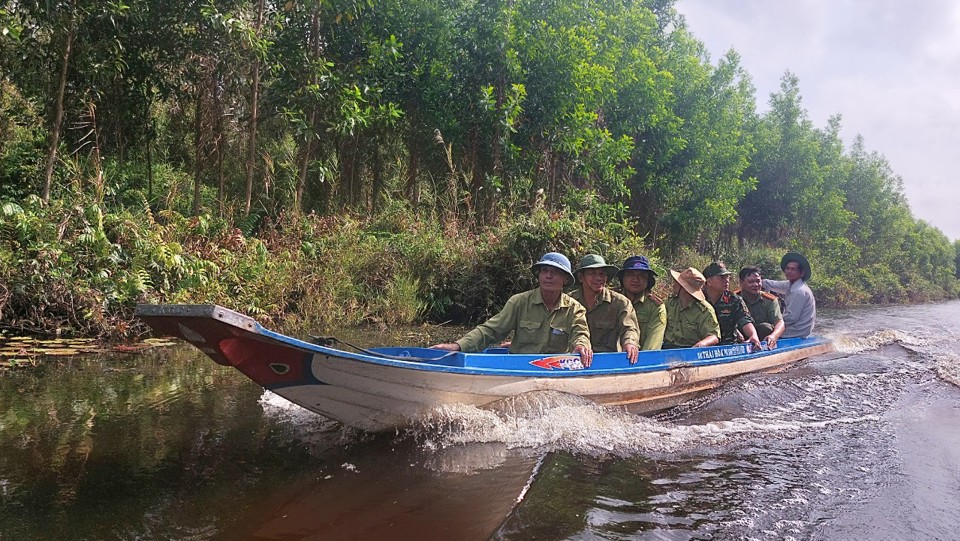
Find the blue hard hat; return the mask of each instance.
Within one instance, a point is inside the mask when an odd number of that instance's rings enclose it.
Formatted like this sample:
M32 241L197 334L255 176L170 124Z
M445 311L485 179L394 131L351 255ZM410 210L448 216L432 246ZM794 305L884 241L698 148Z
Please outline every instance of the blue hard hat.
M641 255L629 257L625 260L620 271L616 274L622 285L623 277L623 273L628 270L638 270L650 272L648 283L648 290L653 288L655 284L657 274L650 266L648 258Z
M562 254L555 252L550 252L543 255L539 261L531 266L531 270L536 276L539 272L539 267L543 265L548 265L554 267L563 271L568 281L567 283L573 283L575 278L571 271L571 264L568 258Z

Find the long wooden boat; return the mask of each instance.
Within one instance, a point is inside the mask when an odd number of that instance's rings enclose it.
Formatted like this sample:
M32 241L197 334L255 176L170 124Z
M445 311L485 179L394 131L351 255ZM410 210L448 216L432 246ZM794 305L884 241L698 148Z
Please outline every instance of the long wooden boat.
M263 387L303 407L343 423L372 432L406 426L442 404L457 403L480 406L533 391L555 391L579 395L606 406L623 406L639 414L665 409L715 387L728 378L752 372L774 370L809 357L834 351L833 343L826 338L781 339L774 350L751 351L747 344L641 352L637 364L630 365L624 353L595 353L591 367L585 368L576 354L508 354L505 349L476 353L449 352L419 347L387 347L351 352L308 342L268 330L246 315L215 305L139 305L135 313L159 334L184 338L219 364L232 366Z

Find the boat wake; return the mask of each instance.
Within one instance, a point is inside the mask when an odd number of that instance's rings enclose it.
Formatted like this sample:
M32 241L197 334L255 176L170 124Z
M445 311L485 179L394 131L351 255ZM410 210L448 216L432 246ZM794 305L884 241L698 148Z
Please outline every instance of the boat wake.
M682 425L631 414L621 409L603 407L579 397L555 392L535 392L500 402L495 408L480 408L456 404L441 406L418 424L417 430L425 445L439 447L481 443L500 442L511 448L530 448L542 452L559 451L592 456L631 456L639 453L671 454L708 446L727 446L735 442L773 434L783 438L794 432L845 423L855 424L873 420L872 416L848 417L837 419L813 420L756 419L738 418L691 425Z
M397 434L397 438L414 440L424 452L443 451L440 455L450 464L438 465L444 472L463 468L471 471L493 467L502 460L501 451L507 449L524 453L559 451L591 456L632 456L638 454L680 453L711 447L727 447L761 438L790 438L802 433L823 431L830 427L876 422L898 394L897 389L902 382L934 373L942 380L960 387L960 356L942 347L924 331L881 330L867 335L840 334L833 336L839 355L831 355L776 375L755 375L735 379L713 392L651 418L632 414L622 409L603 407L581 397L552 391L539 391L505 399L484 407L455 404L442 405ZM302 435L322 432L321 440L348 444L362 440L364 435L291 403L267 390L260 399L265 413ZM474 456L470 449L484 448L499 449L487 459L474 463L464 458ZM456 454L456 447L465 448L463 454Z
M954 333L946 334L923 330L908 332L896 330L882 330L864 337L849 335L841 335L831 336L839 353L851 355L877 350L885 346L897 344L930 362L935 373L940 379L960 388L960 337Z
M881 330L866 336L859 336L847 334L830 335L834 342L837 352L850 355L876 350L886 345L899 344L909 349L923 347L928 342L925 337L896 330Z
M317 428L317 424L323 424L330 420L306 409L268 390L264 390L259 402L266 416L273 418L281 423L304 429Z
M960 387L960 355L953 353L944 353L934 354L934 359L936 363L936 373L941 379L955 386Z
M342 425L341 423L308 410L268 390L264 390L259 401L265 416L271 419L291 437L310 446L313 451L319 452L330 448L346 446L368 440L373 436L358 429Z

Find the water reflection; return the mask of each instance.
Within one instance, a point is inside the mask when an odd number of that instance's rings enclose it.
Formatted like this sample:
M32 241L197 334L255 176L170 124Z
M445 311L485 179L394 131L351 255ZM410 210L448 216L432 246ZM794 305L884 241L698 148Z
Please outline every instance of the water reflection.
M376 539L409 540L434 539L487 540L515 506L517 498L528 481L536 461L532 458L500 449L471 448L471 456L492 451L499 456L496 470L450 471L447 465L455 462L463 449L456 449L452 458L443 451L429 452L426 457L415 446L379 441L366 442L362 451L355 449L343 455L341 464L313 469L294 482L271 491L261 491L257 502L243 511L243 518L219 535L219 539L249 539L266 540L295 539Z
M75 359L0 375L0 539L192 539L203 540L266 539L574 539L951 539L960 526L955 502L960 501L960 377L960 330L955 321L959 303L921 307L866 309L825 314L822 327L844 343L842 355L817 359L776 374L756 374L731 381L714 393L650 419L554 393L533 393L486 408L445 407L411 431L373 436L353 431L270 396L234 370L216 365L188 346L136 355ZM428 341L381 335L349 339L363 345Z
M536 464L538 456L509 450L501 444L450 447L428 446L404 433L373 436L349 430L312 413L280 410L261 400L262 390L235 371L209 362L192 348L182 347L137 357L86 358L42 366L35 372L9 373L0 380L0 539L421 539L426 530L454 539L488 539L514 506Z

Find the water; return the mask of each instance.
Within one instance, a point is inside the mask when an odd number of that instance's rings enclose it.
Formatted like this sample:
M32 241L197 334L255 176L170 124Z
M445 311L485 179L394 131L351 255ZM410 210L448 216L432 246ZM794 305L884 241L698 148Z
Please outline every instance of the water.
M576 397L547 393L516 398L490 410L458 406L444 407L412 429L375 437L347 429L264 392L231 369L217 366L189 347L160 350L144 355L77 359L0 376L0 540L308 539L601 540L957 540L960 524L960 302L912 307L869 307L823 313L817 329L836 339L840 354L813 359L783 372L742 377L695 401L650 418L597 407Z

